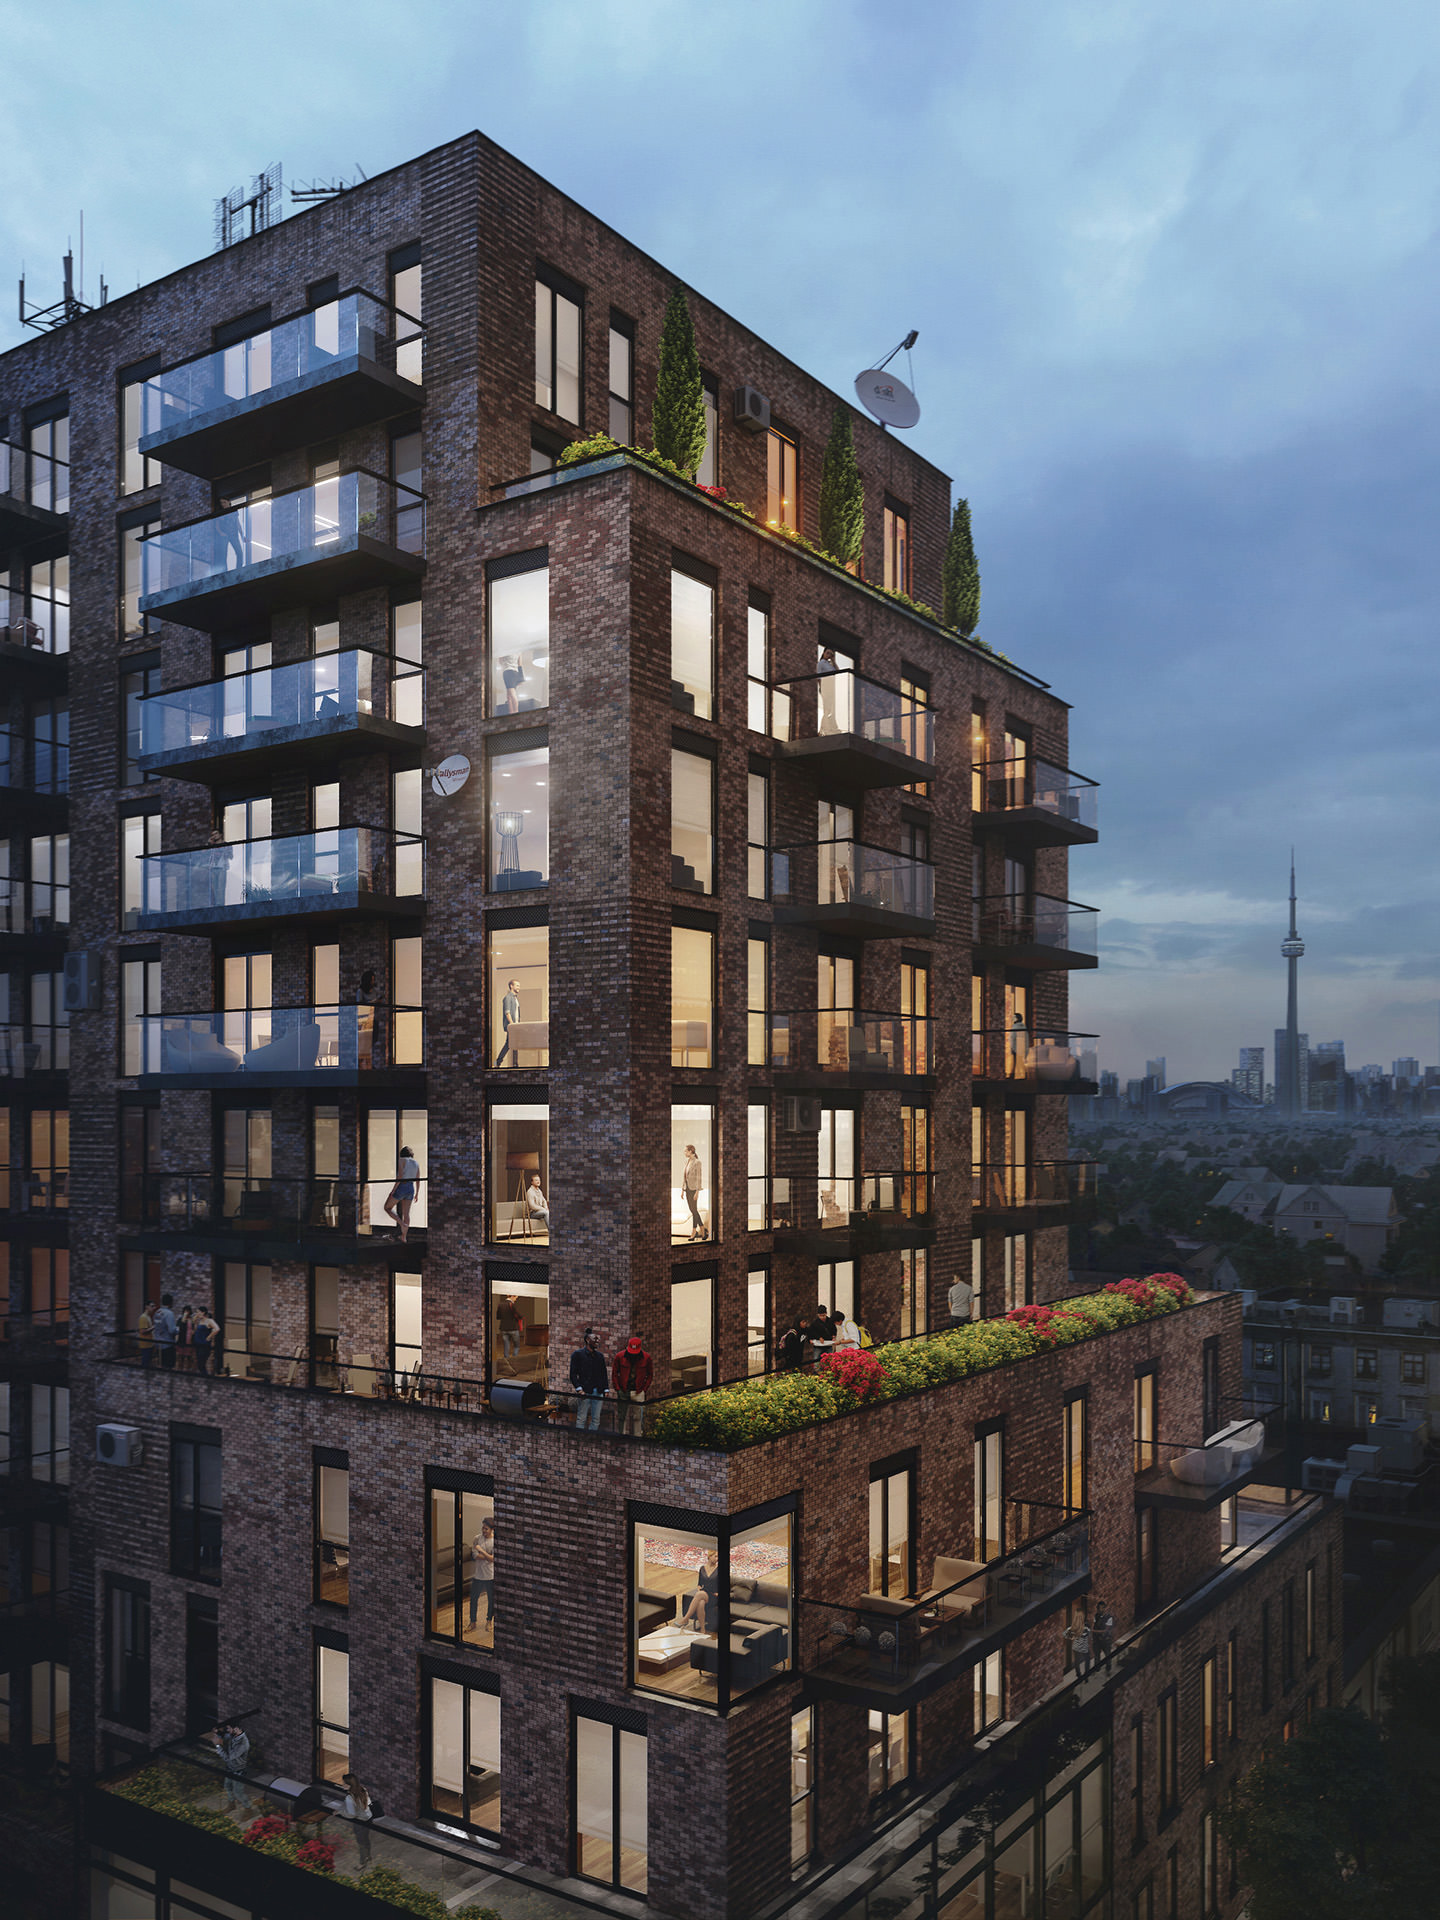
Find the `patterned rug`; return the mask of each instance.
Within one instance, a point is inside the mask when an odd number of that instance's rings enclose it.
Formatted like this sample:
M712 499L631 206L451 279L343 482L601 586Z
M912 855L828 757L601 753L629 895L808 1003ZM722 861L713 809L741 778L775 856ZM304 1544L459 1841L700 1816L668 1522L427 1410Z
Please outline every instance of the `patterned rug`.
M787 1555L782 1545L756 1541L733 1547L731 1551L731 1576L755 1579L761 1578L786 1565ZM646 1536L644 1542L644 1557L646 1564L696 1571L703 1565L705 1549L701 1546Z

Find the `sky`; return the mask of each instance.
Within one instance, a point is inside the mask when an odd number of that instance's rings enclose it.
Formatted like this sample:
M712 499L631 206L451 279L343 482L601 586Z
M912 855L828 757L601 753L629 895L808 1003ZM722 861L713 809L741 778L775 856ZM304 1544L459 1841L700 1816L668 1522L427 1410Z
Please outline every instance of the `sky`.
M911 438L970 498L983 580L982 635L1073 703L1072 762L1101 783L1101 844L1072 858L1072 896L1101 910L1101 970L1072 980L1072 1025L1099 1033L1101 1061L1127 1078L1164 1053L1173 1080L1221 1076L1283 1021L1285 903L1291 842L1300 874L1301 1024L1316 1041L1344 1038L1349 1063L1440 1058L1440 905L1435 886L1440 357L1434 350L1440 259L1440 7L1403 0L1214 0L1186 9L1168 0L600 0L247 2L240 13L194 3L0 0L8 126L0 172L0 280L25 268L32 300L58 296L60 257L85 216L85 288L122 292L209 251L214 198L279 159L289 182L375 173L477 126L839 391L915 326L913 369L924 416ZM0 348L21 337L8 295Z

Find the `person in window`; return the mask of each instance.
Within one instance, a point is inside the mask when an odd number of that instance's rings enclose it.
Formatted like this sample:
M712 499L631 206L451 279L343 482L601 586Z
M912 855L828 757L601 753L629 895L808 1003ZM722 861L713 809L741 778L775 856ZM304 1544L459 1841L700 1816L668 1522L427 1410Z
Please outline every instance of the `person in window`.
M518 1297L512 1294L504 1297L496 1309L497 1326L502 1339L502 1357L509 1359L518 1357L524 1333L524 1322L518 1308Z
M712 1631L718 1619L719 1564L717 1549L706 1549L704 1563L698 1574L697 1585L690 1597L679 1622L681 1631L688 1630L702 1634Z
M504 1042L495 1063L497 1068L505 1062L508 1053L511 1057L511 1065L515 1064L514 1056L511 1052L509 1036L511 1027L520 1021L519 981L512 979L507 982L507 987L501 1003L501 1014Z
M820 730L822 734L832 734L837 731L836 708L836 680L839 670L834 650L827 646L821 650L818 668L820 680L821 721Z
M685 1148L685 1159L682 1172L682 1190L692 1218L692 1230L689 1237L690 1241L705 1240L708 1236L700 1211L699 1198L703 1183L703 1170L701 1161L693 1144L687 1144Z
M542 1228L548 1236L551 1224L550 1207L541 1185L539 1171L530 1173L524 1196L526 1209L532 1223Z
M472 1543L472 1566L469 1603L469 1623L472 1629L476 1627L479 1601L483 1593L486 1606L486 1625L494 1625L495 1528L493 1519L487 1517L482 1521L480 1531Z
M421 1171L407 1144L400 1147L396 1182L384 1204L384 1211L398 1224L401 1242L407 1241L410 1215Z
M972 1318L973 1288L959 1275L955 1275L947 1296L947 1304L953 1325L968 1324Z

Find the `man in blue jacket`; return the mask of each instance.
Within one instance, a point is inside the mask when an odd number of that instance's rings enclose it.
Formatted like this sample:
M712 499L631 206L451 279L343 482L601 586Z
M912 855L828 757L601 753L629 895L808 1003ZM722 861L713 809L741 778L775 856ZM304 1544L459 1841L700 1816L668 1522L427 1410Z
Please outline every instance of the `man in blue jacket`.
M601 1409L608 1385L608 1373L605 1360L600 1350L598 1332L590 1325L584 1331L583 1344L572 1356L570 1367L570 1383L580 1396L577 1408L576 1429L599 1431Z
M154 1347L158 1351L161 1369L173 1370L175 1366L178 1325L173 1309L173 1295L165 1292L162 1296L160 1308L153 1317L152 1335Z

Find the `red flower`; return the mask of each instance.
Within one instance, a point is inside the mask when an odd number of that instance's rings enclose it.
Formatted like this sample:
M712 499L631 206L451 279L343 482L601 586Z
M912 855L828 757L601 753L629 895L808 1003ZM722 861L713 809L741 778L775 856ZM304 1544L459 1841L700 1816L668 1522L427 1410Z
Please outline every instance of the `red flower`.
M861 1348L843 1350L821 1356L818 1365L833 1376L837 1385L862 1401L878 1397L884 1380L888 1377L886 1370L871 1351Z
M266 1840L281 1837L289 1831L289 1821L281 1815L270 1814L258 1817L246 1829L242 1837L244 1844L257 1845Z
M297 1849L295 1858L298 1864L316 1871L328 1873L334 1872L336 1849L333 1844L322 1839L312 1838L302 1843Z
M722 502L726 501L728 497L726 489L717 485L709 485L698 483L700 491L717 500Z

